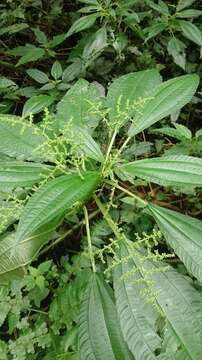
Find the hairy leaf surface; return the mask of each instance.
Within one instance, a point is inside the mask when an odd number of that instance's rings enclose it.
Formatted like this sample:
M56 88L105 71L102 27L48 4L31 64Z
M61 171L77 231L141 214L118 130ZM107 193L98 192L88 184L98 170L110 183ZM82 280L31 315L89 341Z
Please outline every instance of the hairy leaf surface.
M161 185L170 186L181 186L185 185L198 186L202 186L202 160L191 156L175 155L177 156L168 156L156 158L140 160L124 164L119 167L121 171L132 177L139 177L143 179Z
M133 136L137 134L155 123L160 120L174 112L180 109L190 101L196 90L199 82L199 77L194 74L190 75L184 75L164 82L156 87L151 95L151 99L147 101L139 114L137 114L129 130L129 136Z
M49 181L49 182L41 187L31 198L26 205L18 226L16 237L17 242L21 241L26 238L32 236L43 226L51 222L57 217L62 217L68 209L72 207L75 203L84 201L93 191L96 187L100 179L100 173L93 171L89 171L84 174L82 179L78 174L70 175L64 175Z
M173 248L175 252L183 262L187 268L189 272L201 281L202 281L202 222L199 220L186 215L181 214L175 211L169 210L156 205L150 203L148 206L149 211L155 219L160 228L160 229L169 245Z
M132 359L132 358L123 339L115 306L112 290L100 274L93 274L89 280L89 284L86 290L81 308L79 327L79 336L81 352L83 360L101 360L105 359L109 360Z

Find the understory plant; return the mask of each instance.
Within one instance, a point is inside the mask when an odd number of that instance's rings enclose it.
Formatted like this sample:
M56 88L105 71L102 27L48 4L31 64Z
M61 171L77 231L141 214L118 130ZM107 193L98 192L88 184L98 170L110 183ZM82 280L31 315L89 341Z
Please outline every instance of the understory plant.
M138 153L134 159L131 155L135 142L149 128L151 132L155 123L179 111L191 101L198 87L199 79L195 74L181 76L164 81L156 68L122 75L110 84L106 95L102 87L83 79L78 80L58 103L55 112L46 110L51 103L28 103L24 106L22 116L0 115L0 179L1 201L0 281L2 286L5 315L1 322L8 321L13 340L9 344L1 343L0 348L4 358L23 359L20 349L25 335L27 343L31 339L23 354L25 359L120 359L184 359L199 360L202 352L202 305L201 288L202 276L201 221L182 213L180 209L172 210L153 201L151 195L152 183L176 193L186 193L188 188L196 193L202 184L202 160L197 157L179 154L138 158ZM60 280L56 270L55 280L50 263L37 267L29 267L30 263L48 252L65 239L80 231L82 235L80 254L63 259L63 274ZM147 232L136 232L129 226L119 210L125 204L144 219L149 219L151 225ZM25 314L25 320L12 320L13 300L17 298L26 300L24 305L20 305L20 312ZM40 303L48 297L51 285L55 290L49 308L36 319L35 313L40 312ZM44 115L35 119L32 115L45 109ZM76 311L70 311L72 302ZM179 260L183 270L177 267ZM11 283L12 291L6 287ZM19 352L13 350L15 344Z

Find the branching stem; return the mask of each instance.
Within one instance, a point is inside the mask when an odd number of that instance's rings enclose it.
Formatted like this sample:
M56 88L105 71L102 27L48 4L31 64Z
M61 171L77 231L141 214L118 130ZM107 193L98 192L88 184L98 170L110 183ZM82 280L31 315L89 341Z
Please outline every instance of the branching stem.
M108 180L106 180L106 183L115 187L128 195L136 200L144 206L144 207L147 206L148 202L147 201L142 199L138 196L121 186L112 181Z

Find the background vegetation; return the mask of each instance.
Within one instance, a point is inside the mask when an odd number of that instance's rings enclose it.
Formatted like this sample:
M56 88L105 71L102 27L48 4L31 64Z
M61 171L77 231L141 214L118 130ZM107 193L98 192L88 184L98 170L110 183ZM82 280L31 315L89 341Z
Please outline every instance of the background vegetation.
M155 360L201 360L202 348L202 197L202 148L201 109L202 5L200 0L159 1L141 0L21 0L3 0L0 5L0 256L0 360L104 360Z

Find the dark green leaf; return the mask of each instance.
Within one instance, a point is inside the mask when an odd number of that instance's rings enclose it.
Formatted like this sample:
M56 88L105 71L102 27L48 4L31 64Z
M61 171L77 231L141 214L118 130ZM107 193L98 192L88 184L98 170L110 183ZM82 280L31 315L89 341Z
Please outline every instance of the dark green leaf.
M40 112L45 108L49 107L54 101L55 100L54 97L47 95L36 95L27 100L24 105L22 113L22 116L25 117L29 116L31 114L36 114Z
M153 204L149 204L148 208L150 212L157 222L159 226L161 231L169 245L173 248L175 252L184 263L190 273L192 274L202 282L202 222L198 220L171 210L166 209Z

